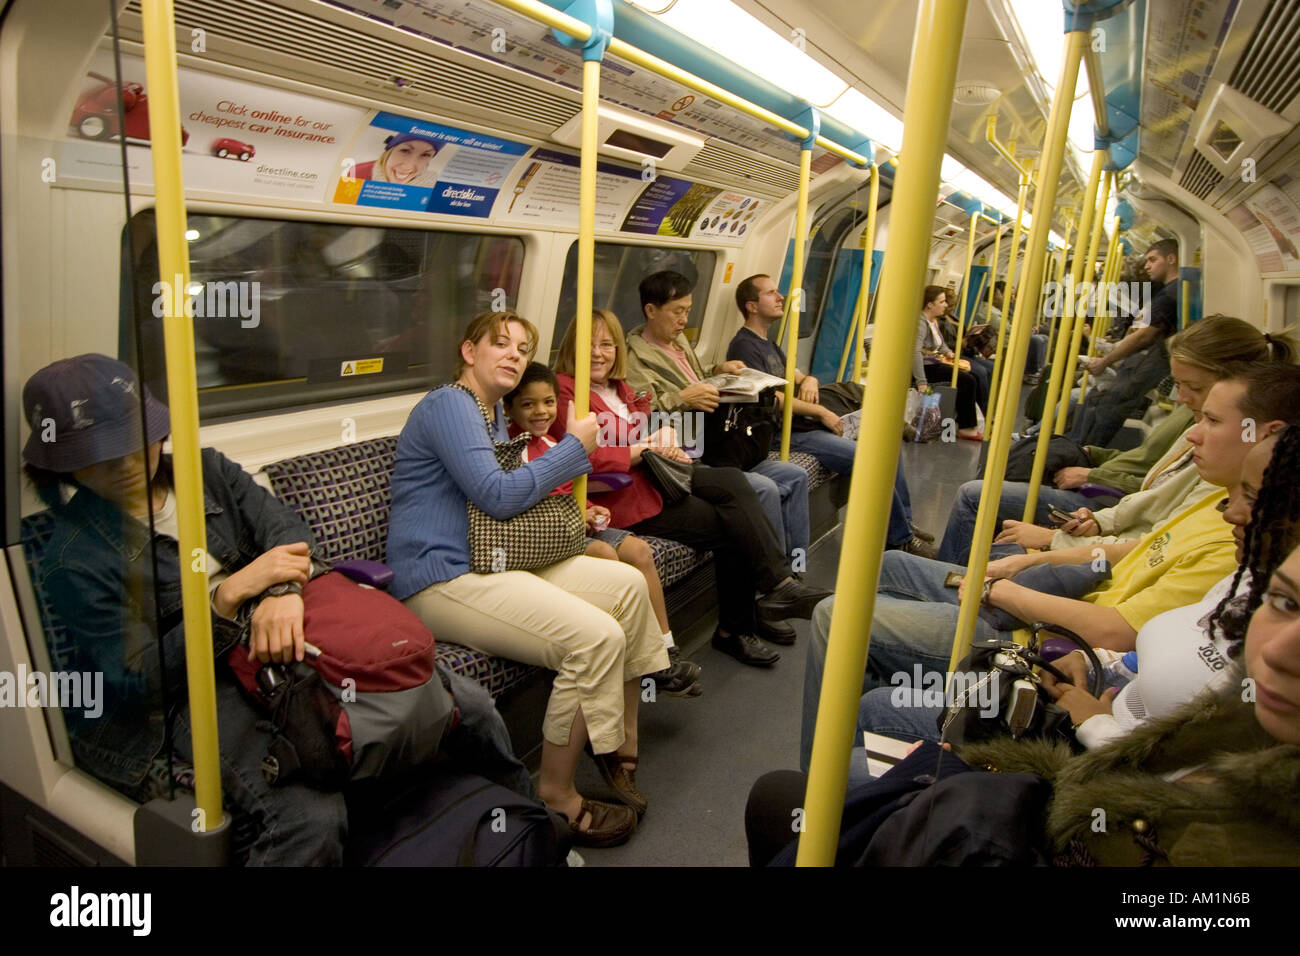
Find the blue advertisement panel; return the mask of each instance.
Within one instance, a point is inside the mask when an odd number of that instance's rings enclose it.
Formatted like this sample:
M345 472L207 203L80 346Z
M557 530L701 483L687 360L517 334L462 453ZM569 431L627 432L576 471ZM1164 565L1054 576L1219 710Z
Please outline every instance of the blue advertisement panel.
M335 202L483 218L488 218L500 190L529 145L380 111L359 138L355 151L363 156L374 155L375 159L346 162L333 197Z

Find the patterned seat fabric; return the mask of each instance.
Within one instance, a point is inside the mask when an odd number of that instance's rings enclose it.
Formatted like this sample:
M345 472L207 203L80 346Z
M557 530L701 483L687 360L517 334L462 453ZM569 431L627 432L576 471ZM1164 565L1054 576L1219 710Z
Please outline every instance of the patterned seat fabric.
M397 438L392 436L346 445L273 463L264 468L276 496L291 506L308 523L327 558L333 561L356 559L384 561L391 503L391 482ZM464 646L439 640L436 652L438 662L451 671L477 681L495 697L524 681L533 667L503 658L496 658Z
M810 493L818 487L836 477L834 473L827 468L817 459L812 455L804 452L790 451L789 462L802 466L808 474L808 485ZM767 460L780 460L779 452L771 452Z

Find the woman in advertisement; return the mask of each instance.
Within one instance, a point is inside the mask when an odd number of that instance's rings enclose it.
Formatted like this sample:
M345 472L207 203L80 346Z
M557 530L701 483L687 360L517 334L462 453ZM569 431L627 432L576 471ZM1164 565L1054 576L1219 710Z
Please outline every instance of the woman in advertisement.
M414 132L393 134L384 141L384 150L376 160L355 165L350 172L351 178L362 179L428 188L432 188L437 180L436 172L429 172L428 167L431 159L436 155L439 145L433 138Z

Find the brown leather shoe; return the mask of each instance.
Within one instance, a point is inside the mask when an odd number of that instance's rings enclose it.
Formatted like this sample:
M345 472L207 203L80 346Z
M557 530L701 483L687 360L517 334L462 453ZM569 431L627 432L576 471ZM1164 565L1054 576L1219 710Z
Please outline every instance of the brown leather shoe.
M602 801L583 799L578 820L569 823L575 845L596 848L603 848L617 846L627 841L636 829L637 819L636 813L629 807ZM580 829L578 825L589 813L591 822L586 829Z
M621 802L635 811L638 818L648 810L648 802L636 787L635 774L637 757L624 757L614 753L592 755L598 768L606 783L614 789ZM624 763L632 763L632 768L625 767Z

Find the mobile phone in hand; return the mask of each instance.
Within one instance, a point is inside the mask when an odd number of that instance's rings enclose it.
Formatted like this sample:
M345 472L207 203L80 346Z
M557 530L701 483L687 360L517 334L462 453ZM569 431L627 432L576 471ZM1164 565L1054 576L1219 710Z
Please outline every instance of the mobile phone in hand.
M1063 524L1077 519L1077 516L1066 512L1057 508L1050 508L1050 519L1057 524Z

